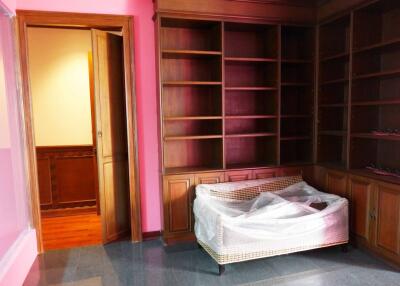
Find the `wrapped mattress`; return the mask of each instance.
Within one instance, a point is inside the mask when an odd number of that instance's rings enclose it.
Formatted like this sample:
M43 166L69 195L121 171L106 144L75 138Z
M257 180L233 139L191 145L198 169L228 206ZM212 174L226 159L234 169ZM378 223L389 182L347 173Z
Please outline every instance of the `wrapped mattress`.
M348 201L338 196L321 192L310 186L297 176L228 183L214 184L201 184L196 187L196 198L194 202L195 226L195 233L198 241L211 255L220 264L229 263L282 254L345 243L348 241Z

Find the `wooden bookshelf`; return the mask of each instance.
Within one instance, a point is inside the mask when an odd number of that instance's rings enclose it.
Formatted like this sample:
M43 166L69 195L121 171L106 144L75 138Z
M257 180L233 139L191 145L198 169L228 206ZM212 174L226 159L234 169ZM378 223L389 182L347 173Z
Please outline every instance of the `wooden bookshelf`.
M280 125L280 164L289 164L312 161L312 153L313 147L311 139L313 135L313 104L314 90L313 86L314 82L314 68L313 64L315 55L314 50L315 32L313 27L282 26L281 29L281 90L280 104L281 108L280 112L281 116Z
M384 131L400 129L400 96L398 92L400 84L400 30L396 27L400 26L400 5L399 1L380 0L363 7L354 11L353 54L351 112L351 139L350 168L366 174L373 173L364 169L367 165L371 164L384 169L389 168L400 169L400 136L390 135L378 135L373 131L378 130ZM374 178L388 179L388 177L374 174Z
M318 28L319 39L318 44L319 51L318 96L318 105L317 162L320 163L346 167L347 163L347 153L348 143L346 130L348 130L348 110L351 48L350 47L350 14L319 25Z
M313 111L315 40L315 31L314 27L203 20L161 17L159 22L160 53L160 64L162 135L163 170L169 174L183 170L213 170L217 168L228 169L232 166L279 166L281 160L286 164L312 161ZM298 156L293 153L293 148L306 154ZM205 146L212 149L210 154L206 151ZM214 159L205 158L213 155Z

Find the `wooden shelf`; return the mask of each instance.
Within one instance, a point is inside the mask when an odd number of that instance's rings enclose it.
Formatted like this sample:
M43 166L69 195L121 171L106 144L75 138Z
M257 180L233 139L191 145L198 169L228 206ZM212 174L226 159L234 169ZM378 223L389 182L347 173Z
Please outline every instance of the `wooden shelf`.
M347 131L343 130L322 130L318 132L320 135L337 136L346 136Z
M218 56L222 55L222 52L220 51L214 51L194 50L188 50L168 49L163 49L162 52L163 56L172 57L188 57L195 56L193 57L202 56Z
M285 87L296 87L307 86L311 86L311 83L307 82L282 82L281 85Z
M264 91L273 90L277 90L277 88L276 87L266 86L250 86L245 87L225 87L225 90L230 91Z
M284 162L286 161L282 162L284 163L281 162L280 166L289 166L306 165L312 165L312 161L306 160L293 160L289 161Z
M373 139L382 140L399 141L400 141L400 136L392 135L378 135L370 133L353 133L352 132L351 137L356 138Z
M337 79L325 81L321 82L320 85L329 85L334 84L347 83L348 81L348 79L344 78L339 78L341 79Z
M241 169L252 169L266 167L276 167L277 165L270 162L253 162L255 163L251 163L233 164L228 164L226 165L226 169L230 170Z
M312 118L312 115L306 114L284 114L280 116L283 119L300 118Z
M347 58L349 56L349 52L341 52L339 53L327 56L325 56L321 57L320 61L323 62L335 60L338 60Z
M269 62L273 63L279 61L275 58L265 58L247 57L225 57L224 60L229 62Z
M210 171L216 171L224 169L221 167L223 166L192 166L194 167L189 166L187 167L171 167L165 168L165 169L164 173L167 175L177 174L181 174L197 172Z
M389 105L396 105L400 104L400 99L394 99L392 100L378 100L366 101L354 102L350 105L355 106L372 106Z
M264 132L262 133L256 133L238 134L226 134L225 137L228 138L234 138L251 137L274 137L278 135L276 133L272 133Z
M323 162L317 162L317 166L325 167L331 169L333 169L341 171L347 171L346 166L344 162L336 161L325 161Z
M332 108L339 107L345 107L348 105L344 103L335 103L333 104L321 104L318 106L326 108L334 107Z
M396 70L383 71L365 74L359 75L353 75L353 80L361 80L375 78L393 77L400 76L400 69L394 69Z
M311 137L309 136L288 136L286 137L281 137L280 140L283 141L289 141L304 140L311 140Z
M365 176L376 180L384 181L395 184L400 185L400 178L398 178L391 176L387 176L376 174L372 171L367 169L350 169L349 172L355 175Z
M288 64L311 64L312 62L312 60L304 59L282 59L281 62L285 64L287 63Z
M372 44L362 47L355 49L354 49L353 53L358 53L370 51L396 45L400 45L400 38L395 38L397 39L393 39L389 40L374 44Z
M178 140L197 140L214 139L218 139L224 137L221 135L192 135L188 136L165 136L164 139L165 141Z
M218 81L194 81L180 80L176 80L174 81L165 81L164 80L163 85L175 86L192 85L222 85L222 82Z
M174 117L164 117L164 120L167 121L171 121L188 120L216 120L224 118L221 116L176 116Z
M227 115L226 114L225 119L273 119L277 118L277 115Z

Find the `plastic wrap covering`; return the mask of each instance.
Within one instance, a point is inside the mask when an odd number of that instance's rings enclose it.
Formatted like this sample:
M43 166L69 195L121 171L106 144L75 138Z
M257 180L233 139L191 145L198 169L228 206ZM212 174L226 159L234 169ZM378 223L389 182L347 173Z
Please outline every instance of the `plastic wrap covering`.
M212 251L221 256L228 255L232 257L246 253L269 253L270 255L291 252L325 246L348 241L348 203L346 199L335 195L319 192L300 179L292 180L298 176L284 179L288 186L282 183L282 178L267 179L242 182L215 184L201 184L196 187L196 198L194 202L195 226L195 233L198 240L209 247ZM266 191L271 185L276 187L274 191Z

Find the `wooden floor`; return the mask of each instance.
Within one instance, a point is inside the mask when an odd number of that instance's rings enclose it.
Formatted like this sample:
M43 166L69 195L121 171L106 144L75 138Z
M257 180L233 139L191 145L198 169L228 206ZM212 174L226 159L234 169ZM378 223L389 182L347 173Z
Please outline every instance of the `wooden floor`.
M101 230L101 223L100 216L95 213L91 213L87 214L80 214L56 217L42 217L42 229L44 250L61 249L92 245L97 245L102 243Z

